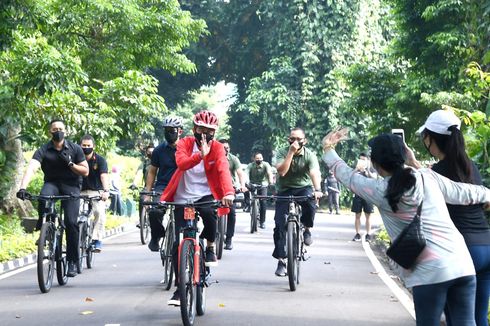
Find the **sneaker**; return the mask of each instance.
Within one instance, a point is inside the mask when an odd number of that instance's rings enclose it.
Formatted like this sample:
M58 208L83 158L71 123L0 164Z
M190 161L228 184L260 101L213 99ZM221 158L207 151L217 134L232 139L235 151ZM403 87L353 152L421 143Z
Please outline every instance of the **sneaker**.
M224 249L227 250L231 250L233 249L232 238L227 238L225 242L225 246Z
M266 227L265 228L265 223L260 223L259 226L260 229L265 229Z
M151 238L150 243L149 241L148 248L153 252L158 252L160 248L159 241L159 239L157 238Z
M168 300L168 305L175 306L177 307L180 306L180 295L178 290L176 290L173 294L169 301Z
M361 241L361 237L359 233L356 233L355 237L351 240L353 241Z
M328 214L332 214L332 210L329 210Z
M368 234L365 235L365 240L366 242L370 242L371 240L371 236Z
M93 243L94 252L96 253L100 253L102 248L102 242L99 240L94 240Z
M305 230L303 234L303 237L305 245L309 246L311 245L313 241L312 240L311 232L309 230Z
M275 272L275 275L281 277L283 277L287 275L287 267L285 262L281 260L279 260L278 263L277 268Z
M77 266L76 262L70 261L68 261L68 265L67 276L70 277L75 277L77 274Z
M336 211L336 215L340 215L339 211Z
M218 265L218 261L216 255L214 251L214 247L208 247L206 248L205 257L205 266L216 266Z

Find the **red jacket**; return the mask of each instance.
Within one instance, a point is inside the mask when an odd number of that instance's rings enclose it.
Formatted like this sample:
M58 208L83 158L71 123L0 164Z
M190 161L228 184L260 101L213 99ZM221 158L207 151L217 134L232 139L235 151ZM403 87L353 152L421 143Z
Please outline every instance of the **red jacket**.
M232 183L232 179L229 169L229 165L223 145L214 140L210 142L210 152L204 159L204 167L209 186L213 196L216 200L220 200L227 195L234 195L235 193ZM176 158L177 169L173 175L169 183L165 189L161 197L161 201L172 201L177 190L180 181L185 171L192 168L201 162L201 152L192 154L195 141L195 137L189 136L182 139L177 143ZM219 209L218 215L223 215L229 213L229 208L224 209Z

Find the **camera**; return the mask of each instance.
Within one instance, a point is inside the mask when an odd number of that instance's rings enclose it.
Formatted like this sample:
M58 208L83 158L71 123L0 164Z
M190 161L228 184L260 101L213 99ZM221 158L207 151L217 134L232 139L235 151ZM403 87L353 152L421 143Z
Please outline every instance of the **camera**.
M396 135L402 138L403 142L405 142L404 130L402 129L392 129L392 134Z

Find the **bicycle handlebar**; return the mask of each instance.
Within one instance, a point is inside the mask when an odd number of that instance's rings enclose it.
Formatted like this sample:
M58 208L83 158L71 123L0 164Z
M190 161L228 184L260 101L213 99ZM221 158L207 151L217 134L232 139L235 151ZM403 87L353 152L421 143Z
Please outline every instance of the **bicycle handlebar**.
M139 195L142 196L161 196L162 192L154 191L149 191L143 190L139 192Z
M37 200L37 201L41 200L50 201L62 200L77 199L81 198L81 195L73 195L75 194L67 195L33 195L29 193L25 192L25 199L32 201Z
M254 197L258 199L263 199L281 201L294 201L299 202L311 200L315 200L315 199L314 195L306 195L296 196L292 195L288 196L279 196L275 195L267 196L258 195Z
M212 201L194 202L167 202L163 201L159 202L150 201L146 201L141 204L146 205L148 205L162 207L174 206L193 207L202 207L206 206L214 208L226 207L220 202L222 201L213 200Z
M99 195L79 195L79 198L83 200L90 201L94 200L97 201L103 200L101 199L103 198Z

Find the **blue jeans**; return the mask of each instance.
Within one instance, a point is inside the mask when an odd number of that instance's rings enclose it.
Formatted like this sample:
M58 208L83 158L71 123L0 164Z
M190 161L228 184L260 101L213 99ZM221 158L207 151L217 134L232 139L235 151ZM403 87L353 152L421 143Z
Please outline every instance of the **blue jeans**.
M462 326L476 326L474 317L475 305L476 277L473 275L458 278L448 281L440 283L417 286L413 287L413 297L416 315L416 326L439 326L442 313L445 307L450 313L451 322L455 325Z

